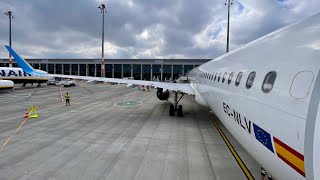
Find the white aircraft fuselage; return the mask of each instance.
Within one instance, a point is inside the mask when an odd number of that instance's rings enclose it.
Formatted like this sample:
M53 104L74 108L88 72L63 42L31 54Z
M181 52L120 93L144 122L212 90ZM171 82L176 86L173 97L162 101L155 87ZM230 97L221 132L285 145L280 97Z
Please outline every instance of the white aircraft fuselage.
M319 73L320 61L320 13L307 20L276 31L266 36L246 45L241 48L202 65L191 71L188 76L192 86L195 90L196 102L208 106L230 132L251 155L267 170L275 177L279 179L320 179L320 110L319 106L320 86L320 77ZM263 83L271 79L264 80L269 72L276 77L273 85L269 83ZM239 85L235 82L239 72L243 73ZM255 72L255 77L253 82L248 77L251 72Z
M25 72L20 68L12 67L0 67L0 80L8 80L12 81L16 84L20 84L21 83L25 84L30 83L37 83L41 84L42 83L47 82L48 78L47 77L43 77L32 75L34 74L29 74ZM36 71L43 72L45 71L38 70Z

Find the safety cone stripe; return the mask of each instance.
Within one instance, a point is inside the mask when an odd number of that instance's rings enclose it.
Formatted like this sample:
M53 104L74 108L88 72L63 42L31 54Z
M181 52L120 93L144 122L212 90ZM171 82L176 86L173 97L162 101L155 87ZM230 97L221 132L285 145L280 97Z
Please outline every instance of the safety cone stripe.
M63 97L62 88L60 86L60 101L63 102Z
M26 109L24 118L28 118L28 111Z

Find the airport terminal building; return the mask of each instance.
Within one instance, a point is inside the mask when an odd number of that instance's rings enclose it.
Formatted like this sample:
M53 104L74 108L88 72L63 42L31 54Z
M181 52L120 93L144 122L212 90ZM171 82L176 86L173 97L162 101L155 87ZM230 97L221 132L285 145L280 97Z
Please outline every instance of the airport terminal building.
M169 81L174 80L187 73L193 68L209 61L211 59L105 59L105 77L114 78L119 78L132 77L136 80L156 80ZM39 69L55 74L75 75L101 77L101 59L26 59L35 69ZM8 59L0 59L0 67L9 67ZM17 67L17 64L13 62L13 67Z

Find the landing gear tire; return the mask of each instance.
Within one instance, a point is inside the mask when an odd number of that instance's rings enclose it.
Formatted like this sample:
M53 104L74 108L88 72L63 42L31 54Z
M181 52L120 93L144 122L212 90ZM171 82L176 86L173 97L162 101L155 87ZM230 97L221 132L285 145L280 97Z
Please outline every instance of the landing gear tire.
M179 105L177 110L178 116L179 117L183 117L182 109L182 105Z
M174 116L174 114L175 108L174 110L174 105L170 105L170 110L169 114L170 116Z

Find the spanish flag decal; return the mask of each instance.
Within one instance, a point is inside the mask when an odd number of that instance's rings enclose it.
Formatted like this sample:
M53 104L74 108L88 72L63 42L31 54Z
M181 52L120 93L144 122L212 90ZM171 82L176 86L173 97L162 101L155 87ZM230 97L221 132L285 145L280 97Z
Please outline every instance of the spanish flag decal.
M273 136L274 141L275 149L278 157L281 159L295 170L300 174L305 177L304 158L304 156L287 145L278 139L274 137Z

